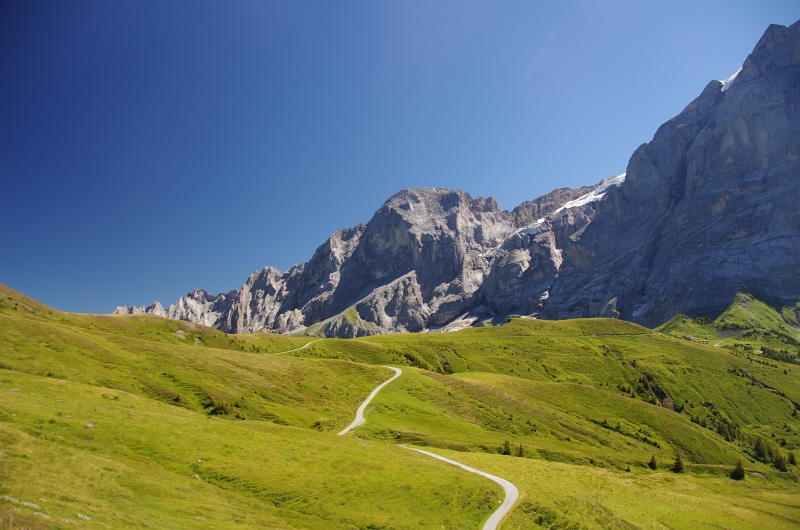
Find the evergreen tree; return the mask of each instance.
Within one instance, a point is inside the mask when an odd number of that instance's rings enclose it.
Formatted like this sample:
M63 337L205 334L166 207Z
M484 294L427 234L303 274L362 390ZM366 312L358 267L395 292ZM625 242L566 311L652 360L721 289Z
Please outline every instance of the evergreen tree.
M743 480L745 477L745 472L743 468L742 460L739 460L736 465L733 471L731 472L730 477L735 480Z
M503 445L501 449L501 454L506 455L511 455L511 445L509 440L505 440Z
M754 446L754 450L758 459L762 461L766 461L768 450L768 448L765 442L760 437L756 439Z
M516 454L517 457L524 457L524 449L522 445L520 444L518 447Z
M652 470L656 470L657 468L657 462L655 457L654 454L648 464L648 467Z
M676 458L672 467L671 470L676 473L681 473L684 469L684 465L682 461L680 453L678 453L680 452L676 453Z
M786 460L780 452L777 453L774 459L774 464L773 464L775 468L782 472L787 472L787 464Z
M788 463L794 466L797 466L797 462L795 456L793 452L789 452L788 459Z

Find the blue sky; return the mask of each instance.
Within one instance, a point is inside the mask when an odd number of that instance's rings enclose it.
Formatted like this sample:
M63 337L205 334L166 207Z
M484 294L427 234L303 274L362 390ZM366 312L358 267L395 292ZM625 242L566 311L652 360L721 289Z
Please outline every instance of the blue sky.
M587 185L623 171L635 147L650 140L658 126L682 110L710 80L728 78L742 63L770 23L788 25L800 19L800 4L793 1L355 2L0 1L0 281L60 310L107 313L122 304L170 303L196 287L215 293L238 288L252 271L271 264L282 270L307 259L334 230L366 222L387 198L404 187L448 187L495 198L506 210L558 187Z

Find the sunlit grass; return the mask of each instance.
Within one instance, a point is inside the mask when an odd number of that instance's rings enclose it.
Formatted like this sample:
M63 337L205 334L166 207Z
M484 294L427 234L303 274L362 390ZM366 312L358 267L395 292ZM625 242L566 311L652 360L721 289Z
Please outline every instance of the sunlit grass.
M714 422L732 422L751 440L758 435L786 454L800 447L800 419L793 411L800 398L797 365L762 358L735 347L717 347L615 320L591 319L557 322L516 319L503 326L470 329L448 334L403 334L354 339L323 339L297 351L313 339L265 334L228 335L207 327L145 315L101 316L60 313L3 287L0 297L0 454L0 494L38 507L0 500L0 528L15 516L16 526L59 528L83 514L80 524L128 528L478 528L502 498L495 483L394 445L398 442L422 446L515 482L523 496L501 528L602 528L669 527L786 528L800 521L796 466L784 472L754 460L747 442L728 441L713 428ZM371 390L392 374L380 364L403 366L403 375L381 391L368 408L366 424L344 437L336 436ZM751 312L790 324L790 319L745 300ZM750 473L742 484L727 477L738 459ZM668 470L678 453L686 468L680 475ZM654 455L660 466L655 473L646 464Z

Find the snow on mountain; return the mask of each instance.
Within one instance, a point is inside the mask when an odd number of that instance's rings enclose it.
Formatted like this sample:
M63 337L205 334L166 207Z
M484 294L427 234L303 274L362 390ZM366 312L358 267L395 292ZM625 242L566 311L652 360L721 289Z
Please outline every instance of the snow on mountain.
M739 74L742 70L741 66L739 69L726 79L724 80L719 80L722 84L721 92L725 92L730 86L730 85L733 81Z
M521 204L511 212L501 210L495 201L441 188L405 189L388 199L367 224L335 232L310 259L282 274L271 267L254 273L239 290L215 296L196 290L169 307L117 308L118 313L167 313L168 317L206 323L226 332L301 332L341 337L452 328L492 318L500 321L510 313L548 318L609 317L630 319L654 327L678 313L713 318L723 311L736 291L755 292L792 305L800 298L800 280L798 276L800 237L796 205L800 202L800 120L797 87L800 68L800 24L787 27L771 25L741 69L723 81L713 81L681 113L660 127L651 141L637 148L624 173L577 190L562 188Z
M601 200L605 195L606 190L612 186L619 186L625 181L626 173L621 174L604 180L592 191L574 200L568 202L554 212L557 213L566 209L575 208L594 202Z

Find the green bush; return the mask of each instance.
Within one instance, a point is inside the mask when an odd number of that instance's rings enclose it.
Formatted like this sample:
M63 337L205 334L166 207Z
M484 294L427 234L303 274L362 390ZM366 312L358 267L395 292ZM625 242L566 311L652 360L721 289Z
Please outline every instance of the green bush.
M730 475L730 478L734 480L743 480L745 477L745 473L742 462L743 461L739 460Z
M676 453L676 458L671 469L674 473L679 473L683 472L684 468L684 465L682 461L680 453L678 453L680 452Z

